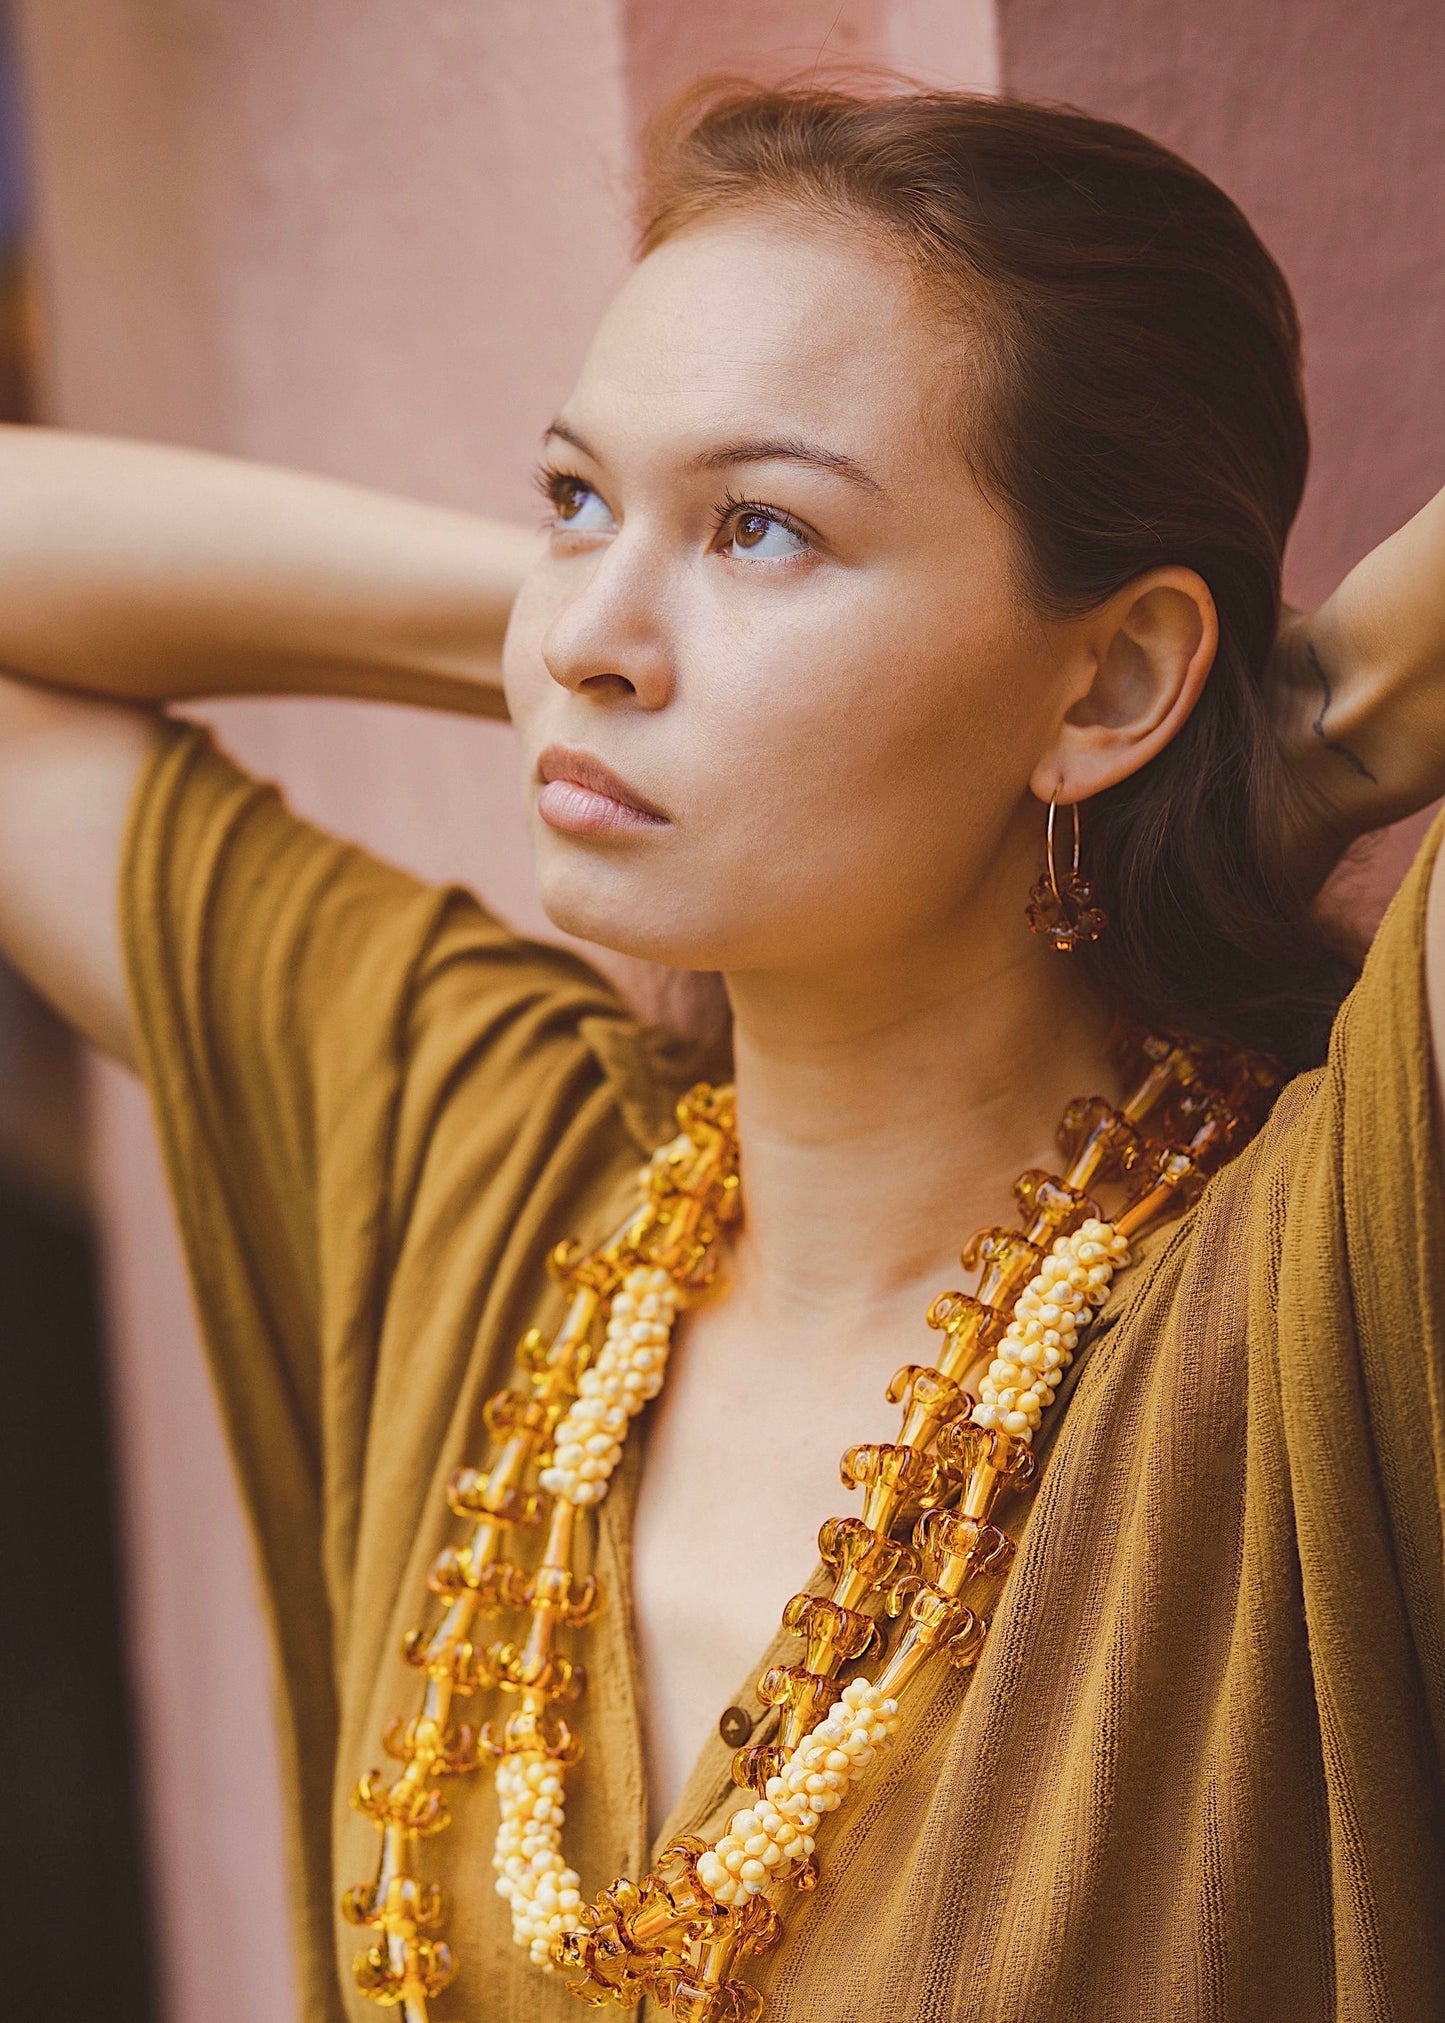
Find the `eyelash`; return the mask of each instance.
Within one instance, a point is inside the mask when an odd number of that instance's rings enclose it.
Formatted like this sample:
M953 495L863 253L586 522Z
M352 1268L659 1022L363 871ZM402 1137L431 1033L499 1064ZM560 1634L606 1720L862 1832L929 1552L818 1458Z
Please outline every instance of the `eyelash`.
M775 522L812 548L815 542L809 531L791 516L759 499L736 495L729 488L713 510L714 537L721 534L730 522L745 514L752 513ZM558 516L570 490L577 488L590 491L594 489L584 477L557 464L542 463L534 473L536 486Z
M551 506L555 513L559 513L567 490L572 487L591 489L579 475L553 463L544 462L534 471L534 483L543 497Z
M731 521L745 514L753 514L776 523L805 543L810 550L814 547L813 538L805 528L790 515L758 499L738 496L728 490L714 511L714 534L721 534Z

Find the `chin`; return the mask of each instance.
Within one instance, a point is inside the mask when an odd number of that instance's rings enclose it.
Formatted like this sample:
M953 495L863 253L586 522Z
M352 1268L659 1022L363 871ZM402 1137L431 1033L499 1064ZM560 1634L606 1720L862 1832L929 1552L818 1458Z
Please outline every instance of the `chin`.
M539 892L546 917L558 930L620 955L672 968L709 970L717 967L710 937L697 935L695 918L686 923L675 895L664 901L625 888L631 880L603 880L568 869L542 873Z

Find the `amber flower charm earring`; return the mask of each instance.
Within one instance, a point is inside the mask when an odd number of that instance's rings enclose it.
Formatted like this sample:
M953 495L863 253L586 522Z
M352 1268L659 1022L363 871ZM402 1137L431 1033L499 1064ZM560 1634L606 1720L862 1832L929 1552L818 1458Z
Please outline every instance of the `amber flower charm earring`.
M1097 942L1109 922L1106 913L1096 904L1092 884L1080 871L1081 829L1078 803L1070 804L1073 821L1073 846L1071 867L1061 880L1057 873L1055 851L1057 789L1049 803L1046 834L1046 872L1032 887L1026 917L1032 932L1045 936L1060 953L1071 953L1079 944Z

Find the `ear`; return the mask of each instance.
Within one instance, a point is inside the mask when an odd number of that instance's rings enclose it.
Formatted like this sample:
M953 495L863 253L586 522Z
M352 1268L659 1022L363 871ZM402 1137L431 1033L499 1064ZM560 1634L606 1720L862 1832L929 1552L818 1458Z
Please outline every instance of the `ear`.
M1218 618L1212 594L1198 573L1178 566L1155 570L1133 580L1095 611L1067 626L1062 658L1076 676L1065 688L1065 706L1054 737L1031 777L1032 792L1045 802L1055 795L1065 805L1089 798L1142 768L1178 733L1198 700L1218 646Z

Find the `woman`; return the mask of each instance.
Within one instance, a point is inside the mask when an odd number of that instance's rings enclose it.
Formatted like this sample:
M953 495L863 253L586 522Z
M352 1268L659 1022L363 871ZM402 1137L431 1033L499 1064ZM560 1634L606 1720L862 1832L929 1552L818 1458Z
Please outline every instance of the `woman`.
M1142 136L1068 113L971 99L716 90L660 129L645 178L641 257L548 435L546 538L213 458L33 435L6 439L0 922L9 951L82 1031L148 1077L207 1336L259 1538L281 1658L308 2017L539 2018L575 2014L566 1985L695 2017L1004 2019L1426 2017L1442 1977L1442 1264L1431 1084L1445 1039L1445 903L1428 844L1323 1055L1349 967L1311 922L1306 900L1347 841L1444 790L1445 496L1277 638L1280 558L1307 458L1293 309L1279 271L1221 192ZM705 1051L646 1031L587 967L310 829L156 704L206 693L328 691L495 713L494 660L510 610L503 664L550 918L614 950L726 977L732 1039ZM1025 1229L975 1245L986 1304L948 1297L960 1238L1003 1219L1016 1174ZM737 1090L696 1099L637 1216L637 1165L678 1131L672 1107L700 1072ZM571 1305L546 1283L547 1253L572 1234L598 1249L562 1263ZM1114 1045L1122 1025L1152 1033L1133 1089Z

